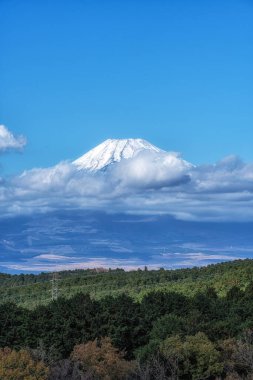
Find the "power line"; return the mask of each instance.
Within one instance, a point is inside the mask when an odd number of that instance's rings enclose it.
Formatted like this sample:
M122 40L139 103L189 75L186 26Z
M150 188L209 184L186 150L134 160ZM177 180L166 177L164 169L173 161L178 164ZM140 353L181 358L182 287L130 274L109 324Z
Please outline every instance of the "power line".
M53 301L58 299L59 291L58 283L59 281L59 274L56 272L55 271L52 275L51 285L52 283L51 290L51 298Z

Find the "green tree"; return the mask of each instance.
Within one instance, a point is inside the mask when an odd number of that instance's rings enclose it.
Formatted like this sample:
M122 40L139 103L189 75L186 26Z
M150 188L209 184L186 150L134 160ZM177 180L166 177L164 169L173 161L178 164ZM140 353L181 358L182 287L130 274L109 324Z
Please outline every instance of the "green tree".
M220 376L223 370L223 366L220 358L220 354L211 341L207 337L205 334L199 332L194 336L187 336L184 341L178 336L171 337L162 342L160 346L160 351L168 361L178 366L178 373L180 378L184 379L200 380L207 379L211 376Z
M182 318L173 314L166 314L154 322L152 329L150 333L150 339L153 340L157 340L161 341L168 337L172 335L177 335L183 334L185 333L185 329L186 321Z

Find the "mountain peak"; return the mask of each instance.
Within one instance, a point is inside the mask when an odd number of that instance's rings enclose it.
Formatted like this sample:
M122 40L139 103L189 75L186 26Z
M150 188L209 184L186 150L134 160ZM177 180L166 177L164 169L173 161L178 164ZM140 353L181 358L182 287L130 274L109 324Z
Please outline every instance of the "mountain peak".
M108 139L103 142L79 158L73 162L79 169L84 169L92 171L95 171L103 169L109 165L113 163L121 161L123 159L127 159L131 158L135 156L141 151L147 150L155 152L162 152L162 150L145 140L140 138L136 139L131 138L129 139Z

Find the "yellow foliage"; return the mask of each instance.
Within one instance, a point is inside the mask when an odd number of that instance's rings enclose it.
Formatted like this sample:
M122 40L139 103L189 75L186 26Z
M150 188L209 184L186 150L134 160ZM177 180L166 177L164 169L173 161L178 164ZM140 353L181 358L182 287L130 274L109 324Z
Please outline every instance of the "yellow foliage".
M3 348L5 349L0 349L0 379L3 380L46 380L48 373L48 368L41 362L36 362L32 357L28 351L23 349L19 351L12 350L8 348Z

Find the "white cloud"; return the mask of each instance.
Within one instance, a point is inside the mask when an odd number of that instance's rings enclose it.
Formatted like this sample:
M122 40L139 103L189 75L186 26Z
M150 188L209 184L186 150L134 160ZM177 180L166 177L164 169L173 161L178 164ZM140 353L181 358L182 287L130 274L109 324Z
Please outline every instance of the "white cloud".
M16 136L3 125L0 125L0 152L2 152L10 150L21 150L26 144L26 140L24 136Z
M63 162L51 168L39 168L27 171L9 181L1 181L0 186L0 212L2 216L62 209L101 209L110 212L120 212L138 214L169 214L179 219L185 220L220 221L224 220L239 221L253 221L253 164L243 162L235 156L228 157L213 165L197 166L190 165L177 154L173 153L143 153L130 160L124 160L110 167L107 171L94 173L78 170L71 162Z
M115 165L112 169L112 174L117 181L119 181L121 187L129 187L145 189L154 189L175 186L187 183L190 179L188 174L189 170L192 166L181 158L177 153L167 153L147 152L145 151L138 154L137 156L130 160L122 160L121 164Z
M42 261L40 260L53 261L68 261L74 258L74 257L65 256L61 255L52 254L48 253L44 254L41 254L37 256L34 257L33 260L37 260Z
M214 165L200 166L196 168L195 173L193 170L193 178L195 181L195 190L202 192L219 193L217 192L226 193L239 193L240 191L247 192L253 192L253 163L244 164L237 156L228 156Z

